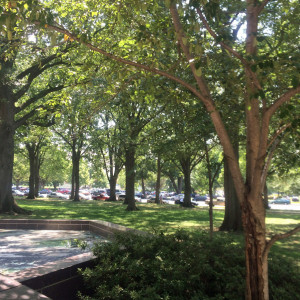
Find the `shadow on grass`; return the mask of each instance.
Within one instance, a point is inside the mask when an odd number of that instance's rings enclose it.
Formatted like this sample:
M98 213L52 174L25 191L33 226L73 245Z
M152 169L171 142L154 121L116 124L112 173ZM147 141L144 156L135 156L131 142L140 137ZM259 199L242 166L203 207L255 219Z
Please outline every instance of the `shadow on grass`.
M174 233L177 229L200 230L208 230L209 226L209 220L208 209L203 207L189 208L183 208L179 206L166 204L160 205L147 203L143 204L138 203L139 210L130 212L126 211L126 206L120 202L86 201L75 202L68 200L33 200L19 199L18 203L21 207L33 211L32 215L28 216L22 215L14 216L0 215L0 218L16 218L45 219L70 219L93 220L102 220L145 231L155 232ZM299 224L300 220L300 214L281 213L268 211L266 220L268 235L270 237L275 234L289 231ZM273 247L271 251L275 251L291 257L300 265L300 233L276 243ZM224 210L214 210L214 226L216 230L221 225L224 215ZM242 241L244 239L238 236L238 240Z

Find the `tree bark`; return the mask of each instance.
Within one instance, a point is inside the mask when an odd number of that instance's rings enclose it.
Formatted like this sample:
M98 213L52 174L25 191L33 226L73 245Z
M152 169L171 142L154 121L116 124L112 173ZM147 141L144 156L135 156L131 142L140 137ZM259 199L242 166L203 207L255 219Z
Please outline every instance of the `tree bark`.
M178 190L177 193L180 194L182 190L183 181L183 177L181 176L178 177L178 182L177 186Z
M128 204L127 205L126 211L133 211L137 210L137 208L135 204L135 191L134 187L135 181L135 148L133 145L129 145L127 149L125 151L125 162L126 182L126 194L124 204Z
M118 175L114 176L111 176L109 181L110 187L110 196L109 201L116 201L116 187L117 177Z
M8 214L21 213L28 214L29 212L19 207L15 201L12 195L12 175L13 171L14 151L14 135L15 131L14 122L14 106L11 100L11 96L10 92L7 87L2 85L2 79L0 82L0 213L10 213Z
M142 185L142 194L144 197L145 199L146 197L146 192L145 185L144 174L142 173L141 183Z
M236 194L234 185L232 177L228 166L228 162L226 158L224 160L224 182L225 204L225 213L223 222L219 230L224 231L229 231L242 232L243 229L240 204Z
M73 161L72 162L72 168L71 183L71 189L70 198L71 200L74 199L75 193L75 177L74 175L75 173Z
M191 202L191 182L190 178L191 170L191 166L190 157L186 158L182 158L180 161L184 176L184 195L183 206L186 207L193 207L192 203Z
M229 168L228 161L228 157L227 159L225 155L224 160L224 182L225 204L225 213L223 222L219 230L224 231L229 231L242 232L243 228L241 212L240 204L235 188L231 172ZM238 135L238 131L234 133L233 141L233 145L236 157L239 157L239 143L236 137Z

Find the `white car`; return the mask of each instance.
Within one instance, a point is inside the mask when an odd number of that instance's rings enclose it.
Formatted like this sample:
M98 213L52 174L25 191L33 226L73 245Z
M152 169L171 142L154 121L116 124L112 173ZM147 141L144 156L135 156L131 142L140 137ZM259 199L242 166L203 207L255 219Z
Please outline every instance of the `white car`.
M171 199L176 201L177 200L183 200L184 198L184 194L179 194L172 196Z
M91 194L83 193L79 193L79 199L82 200L92 200L92 195Z
M23 196L26 195L22 192L18 190L12 190L12 195L19 196Z
M65 199L69 199L69 195L64 194L57 192L52 192L47 196L50 198L54 198Z

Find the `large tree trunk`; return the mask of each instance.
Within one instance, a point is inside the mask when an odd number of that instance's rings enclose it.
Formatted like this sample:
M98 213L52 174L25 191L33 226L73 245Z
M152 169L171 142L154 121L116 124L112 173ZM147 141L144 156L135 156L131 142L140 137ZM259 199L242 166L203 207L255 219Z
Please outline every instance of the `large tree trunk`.
M252 299L264 300L269 299L268 284L268 269L267 258L264 254L264 250L266 245L265 234L265 218L261 215L264 210L263 208L263 204L260 198L254 200L250 192L247 196L247 201L244 201L244 205L242 211L242 217L244 226L246 247L245 251L246 259L246 300L254 300ZM261 208L256 207L251 209L246 206L256 204L259 202L261 203Z
M27 213L29 212L19 207L15 201L12 195L12 176L13 172L14 150L14 105L9 101L10 97L10 94L7 88L0 83L0 213L7 213L11 214L16 213Z
M228 165L228 162L225 156L224 161L224 182L225 204L225 213L223 222L219 230L224 231L234 231L239 232L243 231L240 203L237 197L233 181Z
M124 204L128 204L126 210L131 211L137 210L137 208L135 204L135 191L134 187L135 181L135 147L131 144L125 151L125 162L126 182L126 195L125 199Z
M111 176L110 181L109 179L110 189L110 196L109 200L112 201L116 201L116 188L117 176Z
M155 193L156 191L155 198L155 203L157 204L161 204L160 196L161 180L161 157L162 156L158 155L157 160L157 171L156 186Z

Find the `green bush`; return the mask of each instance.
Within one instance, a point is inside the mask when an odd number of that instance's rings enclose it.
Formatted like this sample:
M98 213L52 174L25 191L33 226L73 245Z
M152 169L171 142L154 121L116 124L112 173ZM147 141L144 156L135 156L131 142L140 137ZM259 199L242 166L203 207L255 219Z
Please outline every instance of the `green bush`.
M142 236L129 233L116 235L114 242L106 244L99 244L94 247L94 253L96 257L96 264L94 268L82 271L83 276L88 290L92 292L92 296L80 295L81 299L111 299L115 300L122 299L202 299L200 300L211 299L219 300L224 299L236 300L244 299L245 277L243 249L240 244L235 242L228 234L216 235L211 241L206 233L193 234L181 231L173 235L151 235ZM285 284L277 273L276 277L279 282L271 285L272 292L281 294L281 298L276 296L270 299L293 299L285 297L282 288ZM300 283L299 277L295 276L295 280Z

